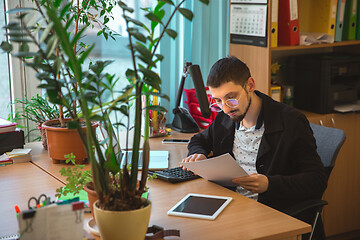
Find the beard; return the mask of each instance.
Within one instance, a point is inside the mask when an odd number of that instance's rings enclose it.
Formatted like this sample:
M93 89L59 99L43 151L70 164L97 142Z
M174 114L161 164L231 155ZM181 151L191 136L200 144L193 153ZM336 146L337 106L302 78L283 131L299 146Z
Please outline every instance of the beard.
M249 102L244 112L245 113L243 113L239 115L230 116L230 118L231 118L233 122L239 122L243 120L247 113L250 107L251 103L251 99L250 97ZM234 110L229 113L232 113L237 112L240 110L236 109L238 110Z

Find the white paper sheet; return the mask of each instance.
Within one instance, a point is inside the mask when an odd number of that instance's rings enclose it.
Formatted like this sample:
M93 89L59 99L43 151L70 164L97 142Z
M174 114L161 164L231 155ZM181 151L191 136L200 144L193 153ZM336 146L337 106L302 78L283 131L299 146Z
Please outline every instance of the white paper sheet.
M199 161L193 162L183 162L179 164L183 166L197 174L203 178L207 180L212 181L224 186L237 186L231 180L238 177L246 176L248 175L246 171L242 168L230 154L227 153L220 156Z

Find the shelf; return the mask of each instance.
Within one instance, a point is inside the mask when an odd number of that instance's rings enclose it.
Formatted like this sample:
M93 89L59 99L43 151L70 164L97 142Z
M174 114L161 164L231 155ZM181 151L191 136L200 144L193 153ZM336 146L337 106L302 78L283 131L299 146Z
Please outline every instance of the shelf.
M301 45L291 46L281 46L273 48L270 48L272 52L273 51L284 51L295 50L314 49L325 48L336 47L347 46L360 45L360 40L355 40L353 41L348 41L336 42L328 44L318 44L306 46Z

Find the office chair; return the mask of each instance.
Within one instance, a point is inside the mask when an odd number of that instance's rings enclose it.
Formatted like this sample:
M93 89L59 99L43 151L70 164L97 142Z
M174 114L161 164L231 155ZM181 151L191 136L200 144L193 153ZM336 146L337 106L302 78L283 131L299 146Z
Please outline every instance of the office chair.
M328 179L335 164L336 159L339 152L346 139L346 135L344 131L339 129L326 127L315 124L310 123L316 141L317 147L317 151L326 170L327 177ZM315 219L312 226L312 231L309 238L311 240L314 236L317 239L325 239L325 235L322 221L321 216L321 212L324 206L328 204L328 202L323 200L309 200L304 202L290 208L285 211L288 214L294 217L301 215L305 211L313 209L315 212Z

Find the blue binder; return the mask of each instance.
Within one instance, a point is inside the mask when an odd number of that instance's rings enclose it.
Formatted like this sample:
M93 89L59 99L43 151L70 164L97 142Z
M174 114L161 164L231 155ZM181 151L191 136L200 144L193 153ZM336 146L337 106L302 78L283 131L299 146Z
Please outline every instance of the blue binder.
M345 12L346 0L338 0L337 6L336 23L335 32L335 36L334 40L337 42L343 41L342 40L342 34L343 30L344 18Z

